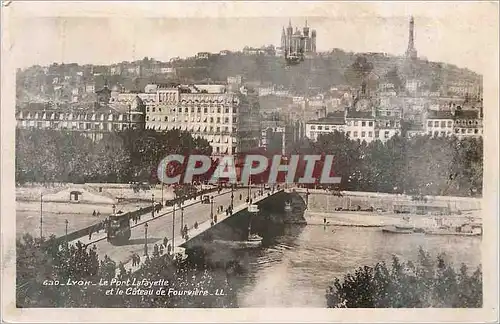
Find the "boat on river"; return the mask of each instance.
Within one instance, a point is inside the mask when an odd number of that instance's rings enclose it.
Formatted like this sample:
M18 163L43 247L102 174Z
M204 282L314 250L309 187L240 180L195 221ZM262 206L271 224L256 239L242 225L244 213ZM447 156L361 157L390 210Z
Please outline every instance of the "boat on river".
M225 246L235 250L253 249L258 248L262 246L262 240L263 238L256 234L251 234L246 241L234 241L218 240L214 240L214 242Z
M245 249L252 249L261 247L263 238L257 234L252 232L252 220L253 216L251 216L248 229L248 236L247 240L243 241L236 241L214 240L215 244L216 243L224 245L232 249L238 250ZM259 212L258 205L250 205L248 209L249 212L255 215Z
M396 226L387 226L383 228L382 227L382 232L386 233L397 234L410 234L414 233L413 228L399 228Z

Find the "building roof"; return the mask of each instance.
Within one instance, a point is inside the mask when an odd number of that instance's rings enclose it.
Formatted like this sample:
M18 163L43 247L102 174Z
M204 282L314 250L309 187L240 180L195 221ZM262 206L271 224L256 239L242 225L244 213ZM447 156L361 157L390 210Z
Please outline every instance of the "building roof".
M479 115L477 110L456 110L454 114L451 110L443 110L437 111L433 110L429 110L427 118L430 119L477 119Z
M316 120L312 120L306 123L311 124L315 124L334 125L344 125L345 123L345 122L344 118L328 117L324 117L326 118L321 118Z
M348 111L347 116L347 118L362 119L374 119L374 118L371 111Z
M427 119L454 119L455 117L452 113L451 111L445 111L439 110L441 111L429 110L428 113Z

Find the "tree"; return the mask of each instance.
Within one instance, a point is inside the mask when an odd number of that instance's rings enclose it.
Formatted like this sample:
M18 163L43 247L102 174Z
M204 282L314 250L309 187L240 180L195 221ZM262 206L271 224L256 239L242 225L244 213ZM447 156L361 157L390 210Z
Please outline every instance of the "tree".
M419 248L419 259L417 264L410 261L401 262L397 257L393 257L392 266L388 266L385 262L377 263L374 267L366 266L358 268L353 274L347 273L342 280L335 278L333 285L328 287L326 296L328 308L444 308L482 308L482 276L480 266L471 274L465 265L461 266L459 274L446 262L443 255L439 255L434 263L428 253Z
M145 260L138 271L131 273L126 272L122 264L116 265L115 261L106 256L102 260L98 259L97 248L93 247L89 248L80 243L67 247L61 247L55 242L53 237L46 241L35 239L28 234L17 240L16 289L16 303L18 308L39 307L141 307L149 308L154 307L236 307L236 298L225 271L212 269L207 266L200 265L189 259L175 258L169 255L157 255ZM206 290L210 292L223 289L226 296L199 296L175 295L153 296L146 298L142 296L129 296L114 295L112 299L105 295L105 291L115 286L103 286L97 285L102 280L110 280L116 276L123 281L129 279L139 282L145 279L149 281L164 279L168 284L162 288L167 291L171 288L177 291L192 290ZM68 279L77 281L86 280L97 284L87 286L51 285L56 280L64 284ZM156 286L151 289L163 289ZM120 269L117 274L116 267ZM120 286L125 289L129 287Z
M344 73L346 79L351 85L359 87L362 83L366 81L366 78L370 73L373 69L373 63L369 62L366 56L362 55L358 55L353 63L348 67Z
M399 73L397 67L394 67L386 73L385 78L386 80L394 85L396 91L398 92L402 89L403 85L403 82L399 75Z

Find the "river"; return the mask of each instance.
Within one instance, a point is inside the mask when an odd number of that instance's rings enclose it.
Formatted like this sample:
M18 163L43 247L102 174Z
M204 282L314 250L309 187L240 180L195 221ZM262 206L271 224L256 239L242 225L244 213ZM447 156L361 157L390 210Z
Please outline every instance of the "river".
M345 274L365 265L373 265L380 261L390 261L393 254L405 260L417 260L419 245L435 257L441 253L445 253L445 259L459 267L462 262L475 269L481 262L481 237L437 236L430 236L422 234L394 234L382 233L379 228L309 226L292 226L275 236L259 250L244 253L241 257L246 270L245 275L238 279L237 299L239 307L326 307L325 290L333 281L335 277L342 278Z

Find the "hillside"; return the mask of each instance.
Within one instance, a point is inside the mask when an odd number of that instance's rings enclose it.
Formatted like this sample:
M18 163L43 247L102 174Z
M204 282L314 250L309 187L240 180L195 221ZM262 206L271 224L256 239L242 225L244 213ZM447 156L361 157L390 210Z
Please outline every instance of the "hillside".
M230 53L226 55L213 54L207 59L186 58L177 60L171 63L166 63L146 58L139 61L118 63L123 66L121 74L109 73L111 67L70 64L54 64L47 68L36 66L17 73L17 94L20 101L31 101L44 98L50 98L55 89L54 78L58 78L63 90L71 92L74 88L93 82L96 90L102 88L107 80L109 85L120 84L128 91L142 91L147 83L179 82L183 83L212 82L225 82L228 76L241 75L244 80L262 84L275 84L302 94L310 88L326 91L333 86L354 84L345 78L345 73L356 60L357 56L364 56L373 67L373 72L383 79L388 71L395 68L402 79L415 78L422 80L429 89L439 89L450 84L464 82L482 83L482 77L472 71L447 64L420 60L409 63L402 58L379 53L358 53L346 52L340 49L334 49L328 53L323 53L294 66L287 66L283 57L259 55L245 55L241 53ZM154 72L153 65L175 68L175 76L167 75ZM136 66L140 72L134 74L125 71L132 66Z

